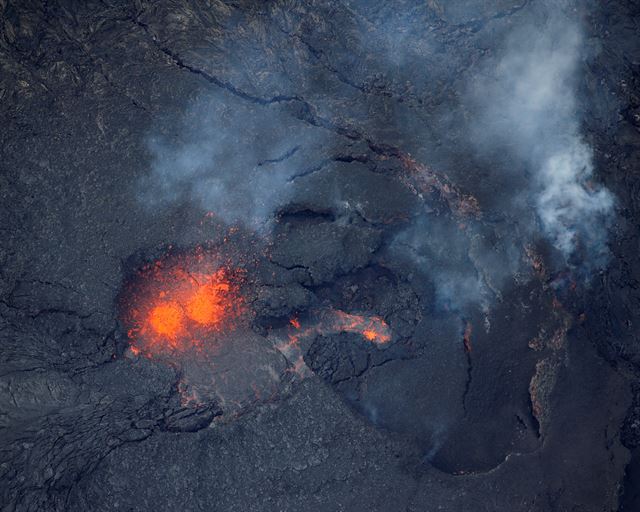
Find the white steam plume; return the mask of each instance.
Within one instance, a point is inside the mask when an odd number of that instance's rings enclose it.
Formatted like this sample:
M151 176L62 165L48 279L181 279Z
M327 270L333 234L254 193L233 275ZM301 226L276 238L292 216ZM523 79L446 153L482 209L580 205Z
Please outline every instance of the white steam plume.
M140 195L144 203L152 207L182 200L188 200L230 225L239 225L258 230L268 228L273 212L288 201L293 188L290 182L293 175L305 169L309 153L322 146L323 142L314 129L275 109L245 107L234 103L223 95L210 94L202 97L191 105L172 129L171 135L159 134L147 139L147 147L151 157L150 168L140 184ZM303 146L308 152L299 151Z
M532 172L532 197L543 232L567 259L575 252L579 245L588 252L584 264L589 267L602 264L607 254L606 239L614 201L611 192L590 181L594 173L593 152L580 133L580 120L577 110L576 88L580 63L584 56L584 40L577 26L571 21L550 20L544 27L519 27L507 40L506 50L501 54L496 65L486 70L486 74L471 89L472 96L479 109L479 115L474 126L474 140L486 150L504 150L519 163Z

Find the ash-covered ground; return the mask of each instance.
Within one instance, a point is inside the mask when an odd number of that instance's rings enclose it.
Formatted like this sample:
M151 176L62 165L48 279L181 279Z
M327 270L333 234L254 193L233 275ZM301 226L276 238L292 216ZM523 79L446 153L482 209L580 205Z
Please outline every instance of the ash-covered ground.
M0 496L3 511L581 511L640 511L640 184L639 10L633 1L512 0L170 1L0 1L0 195Z

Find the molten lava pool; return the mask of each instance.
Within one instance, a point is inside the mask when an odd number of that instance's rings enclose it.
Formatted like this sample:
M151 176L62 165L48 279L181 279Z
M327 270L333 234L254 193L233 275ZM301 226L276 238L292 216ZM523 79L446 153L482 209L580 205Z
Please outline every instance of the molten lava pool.
M127 330L133 353L151 357L171 354L202 348L204 344L214 343L216 333L233 330L245 310L243 298L240 293L240 284L242 280L242 271L235 269L219 254L212 250L199 247L189 253L171 254L144 266L131 281L121 301L121 318Z

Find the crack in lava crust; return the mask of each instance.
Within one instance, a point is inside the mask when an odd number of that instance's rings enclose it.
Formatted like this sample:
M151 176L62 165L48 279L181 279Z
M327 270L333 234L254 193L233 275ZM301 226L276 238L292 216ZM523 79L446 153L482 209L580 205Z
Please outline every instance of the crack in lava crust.
M220 254L212 250L198 247L191 252L180 254L171 254L144 266L131 281L121 301L121 316L129 338L132 352L151 358L158 357L165 358L178 355L192 350L203 350L205 344L215 344L219 334L232 331L236 328L246 309L244 300L240 292L240 285L243 279L243 272L235 268Z
M243 260L238 247L225 245L214 248L197 247L187 252L171 253L144 265L126 284L120 299L120 319L128 334L130 354L145 357L173 367L179 372L177 388L183 406L197 408L214 402L229 417L251 404L262 402L276 396L291 382L310 373L304 362L300 341L308 342L319 336L344 332L360 334L364 343L380 346L387 344L393 337L390 328L381 317L356 315L327 307L311 311L309 320L303 324L294 318L291 322L291 327L267 337L256 332L252 323L259 311L255 311L255 280L260 280L258 275L247 276L246 271L238 262Z
M303 326L298 318L294 317L289 320L289 332L286 340L279 340L274 343L276 347L292 365L291 371L302 377L310 376L311 372L304 361L304 355L300 343L305 340L311 340L320 335L331 335L341 333L351 333L358 334L366 341L380 348L391 341L392 333L390 328L383 318L375 315L367 316L347 313L341 310L327 309L314 313L319 318Z

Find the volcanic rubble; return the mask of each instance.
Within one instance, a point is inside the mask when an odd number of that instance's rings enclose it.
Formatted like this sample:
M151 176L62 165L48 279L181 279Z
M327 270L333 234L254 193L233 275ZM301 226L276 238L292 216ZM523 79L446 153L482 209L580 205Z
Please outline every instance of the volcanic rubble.
M0 92L2 116L0 287L1 374L0 385L0 484L2 511L195 510L415 511L434 510L583 511L638 510L640 474L640 317L637 162L638 130L637 6L621 0L587 8L576 2L590 40L601 45L583 76L579 105L601 180L618 198L608 266L585 277L564 265L548 240L530 230L532 209L504 206L527 174L505 172L512 164L506 154L479 159L467 139L460 103L464 85L493 51L495 42L525 19L545 20L548 1L400 1L393 6L381 1L205 2L104 1L0 2ZM178 180L157 191L148 170L157 164L166 174L185 157L184 146L224 166L223 194L209 202L211 182ZM149 200L170 192L170 201Z

